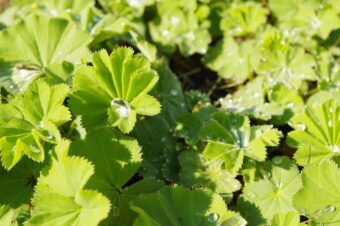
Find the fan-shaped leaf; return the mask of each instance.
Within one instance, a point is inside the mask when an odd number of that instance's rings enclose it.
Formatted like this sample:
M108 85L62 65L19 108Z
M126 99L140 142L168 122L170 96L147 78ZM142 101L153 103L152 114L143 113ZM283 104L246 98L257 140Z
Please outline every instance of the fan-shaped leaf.
M292 123L296 130L288 134L288 144L293 147L297 147L298 149L294 156L298 164L305 165L316 163L323 160L332 158L340 155L340 123L339 119L340 111L340 105L335 101L330 100L320 105L314 106L308 106L303 114L297 116L292 119Z
M338 165L334 162L330 160L325 160L319 164L315 164L311 166L306 167L303 172L302 175L303 188L298 192L294 198L294 205L313 222L319 225L337 225L340 220L340 187L339 183L340 177L340 171Z
M54 143L61 139L59 131L57 127L70 120L71 116L67 108L62 105L68 93L69 89L67 85L62 84L50 87L43 81L37 81L31 85L29 89L24 92L21 96L18 96L7 104L0 105L0 140L1 160L3 165L6 169L10 169L25 155L36 161L43 161L45 155L44 146L44 142Z
M53 159L53 162L49 171L39 177L38 181L32 201L34 207L31 218L26 224L30 226L35 225L84 225L95 226L102 220L107 217L110 210L110 204L106 197L96 191L83 189L87 182L94 173L94 167L87 160L77 157L67 157L69 141L62 141L56 148L56 153L57 157Z
M287 157L276 157L272 160L274 164L270 164L266 167L271 168L266 170L271 173L264 179L254 182L247 184L244 188L242 197L247 201L256 205L260 209L263 216L270 222L275 214L282 212L290 211L294 210L293 203L293 197L296 193L302 186L299 172L297 166L292 163Z
M83 65L76 71L73 86L73 94L70 100L71 108L75 114L81 115L83 123L86 127L97 126L108 124L112 126L118 126L122 132L127 133L133 129L136 119L136 114L147 115L154 115L160 113L160 105L157 100L147 94L154 86L158 82L158 77L155 71L150 69L150 65L145 58L133 56L133 50L129 48L118 48L112 52L110 56L103 50L94 54L92 59L94 66L89 66Z

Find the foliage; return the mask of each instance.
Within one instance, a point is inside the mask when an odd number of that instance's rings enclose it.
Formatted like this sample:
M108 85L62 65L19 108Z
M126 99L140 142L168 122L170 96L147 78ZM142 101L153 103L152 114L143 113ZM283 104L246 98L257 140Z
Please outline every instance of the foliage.
M49 0L0 0L0 226L34 225L79 226L85 225L118 226L196 226L200 225L223 226L267 225L276 226L338 225L340 221L339 173L340 157L340 79L339 60L340 8L337 0L249 0Z

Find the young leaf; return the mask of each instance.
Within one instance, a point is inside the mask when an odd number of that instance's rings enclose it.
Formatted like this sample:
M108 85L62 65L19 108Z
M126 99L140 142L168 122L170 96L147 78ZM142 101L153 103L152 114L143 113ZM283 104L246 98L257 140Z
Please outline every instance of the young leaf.
M269 13L268 10L262 7L261 4L253 2L246 2L242 4L234 4L226 11L225 16L221 21L221 25L220 26L223 31L225 31L226 35L243 36L250 35L257 32L265 23L267 18L266 18Z
M69 142L64 140L55 149L57 157L53 159L51 167L47 173L40 176L37 183L32 201L34 208L32 212L32 216L27 223L28 226L39 225L85 225L94 226L107 217L110 210L110 202L100 193L96 191L84 189L84 186L94 173L94 169L93 165L84 159L79 157L71 157L67 156Z
M223 165L224 161L219 159L209 160L200 154L194 151L186 151L179 155L179 160L181 168L180 175L180 181L185 185L191 187L205 187L211 189L211 190L221 194L226 195L236 191L240 189L241 185L239 181L235 179L236 175L235 173L231 173L229 169Z
M229 158L233 159L231 155L235 152L243 152L245 156L261 161L265 160L266 156L266 146L277 146L282 135L279 130L274 129L270 126L264 126L252 127L247 117L234 114L229 114L222 112L218 112L213 115L213 119L202 128L201 133L202 139L208 141L208 145L211 141L217 141L226 143L225 147L216 153L212 153L218 149L213 150L207 146L207 147L204 151L204 155L210 158L218 156L220 156L227 160ZM232 162L228 163L232 165Z
M190 9L184 10L181 5L170 1L163 1L159 3L158 12L158 16L154 20L149 23L150 34L153 40L162 46L165 51L170 53L174 51L177 44L183 56L189 56L196 53L205 54L211 41L211 38L208 29L211 24L207 21L199 21L199 19L195 13L196 8L196 4L191 4Z
M158 80L158 76L154 70L150 69L150 65L145 58L139 57L133 55L133 50L129 48L118 48L112 52L110 57L105 50L100 51L94 54L92 60L94 67L83 65L75 72L75 76L73 84L73 94L70 100L71 109L76 114L82 116L82 120L86 128L108 124L111 126L117 126L122 132L127 133L131 131L135 125L137 114L151 116L160 113L160 103L153 97L148 95L148 92L154 87Z
M81 58L85 58L90 54L86 46L91 40L90 36L81 31L72 23L66 20L54 18L50 19L42 16L32 15L15 25L4 30L0 31L0 58L2 58L8 62L14 62L17 66L23 70L20 76L26 78L25 82L29 84L35 76L27 76L32 70L35 75L43 71L44 68L53 63L61 63L64 61L68 61L74 63L80 63ZM12 77L12 86L16 86L19 81Z
M9 207L10 206L0 205L0 224L4 226L11 226L13 218L14 218L14 210Z
M50 87L44 81L40 80L31 85L22 95L18 96L7 104L0 105L0 142L1 160L4 167L9 170L25 155L34 160L39 162L43 161L45 157L44 142L51 143L56 143L61 137L58 127L71 119L70 113L63 103L68 94L69 89L67 85L62 84Z
M304 166L310 164L312 164L332 158L340 155L340 121L339 123L340 107L336 101L329 100L321 105L317 105L314 109L312 106L308 106L303 114L297 116L292 119L292 123L296 130L288 134L288 139L287 141L290 146L298 148L298 149L294 156L298 164Z
M340 173L339 166L334 162L330 160L325 160L319 164L315 164L307 167L303 170L302 175L303 188L294 196L294 204L299 211L304 214L314 223L318 225L337 225L340 220L340 185L339 187Z
M286 157L275 157L273 160L273 164L268 163L267 168L270 168L270 177L269 175L264 179L254 182L245 185L242 196L241 196L244 200L254 204L259 208L263 216L270 222L274 215L281 212L291 211L294 210L293 203L293 197L296 193L302 186L299 171L296 165L295 165Z
M204 56L203 61L207 67L217 72L222 78L231 80L235 86L236 85L242 83L247 79L251 78L253 72L255 71L259 64L261 56L258 47L259 47L253 40L242 42L244 43L239 44L230 37L225 37L222 41L218 42L214 47L210 48L206 55Z
M157 192L157 193L140 196L136 201L132 202L132 209L137 212L139 216L133 225L138 226L146 225L150 226L171 225L175 226L186 225L195 225L199 226L218 225L223 222L236 216L236 214L227 210L226 206L222 198L219 196L203 190L195 190L191 191L182 187L176 186L174 187L166 187Z
M303 48L295 46L290 46L287 51L281 52L271 51L266 53L265 56L260 63L258 70L259 74L263 74L270 77L271 83L274 84L281 83L292 89L298 90L300 87L303 81L313 81L317 78L313 69L316 65L314 58L309 54L307 54Z

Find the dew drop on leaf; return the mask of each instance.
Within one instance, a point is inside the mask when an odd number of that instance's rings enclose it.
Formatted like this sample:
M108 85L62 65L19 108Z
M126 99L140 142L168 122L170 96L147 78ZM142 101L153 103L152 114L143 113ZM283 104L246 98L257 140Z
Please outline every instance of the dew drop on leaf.
M111 107L112 111L113 111L119 115L119 117L124 118L128 118L130 114L131 109L129 103L126 101L120 98L116 98L111 101Z
M274 157L276 158L272 158L274 159L272 160L275 165L280 165L282 162L282 158L280 157Z
M208 221L211 222L215 222L219 219L219 215L215 213L210 213L208 216Z
M50 132L48 132L48 134L47 138L51 140L52 138L53 140L53 134Z
M180 19L176 17L172 16L170 20L172 25L174 26L178 24L180 21Z
M337 145L329 145L328 148L334 153L339 153L340 151L340 147Z
M305 124L301 123L298 123L297 125L296 123L296 127L299 131L300 130L304 131L306 128Z
M327 212L334 212L336 209L337 208L333 205L327 205L324 211Z
M263 177L267 179L269 179L271 177L271 173L268 171L264 170L263 172L262 170Z
M162 35L163 37L167 37L168 36L170 32L167 30L163 30Z
M250 199L252 199L256 198L257 195L256 194L252 192L248 192L247 195Z
M333 124L332 120L329 120L328 122L328 126L331 127L333 126Z
M283 187L283 183L281 181L277 183L276 186L276 187L280 189L281 188Z
M33 145L31 145L29 146L32 152L36 153L40 153L40 149L37 147Z
M290 109L294 108L294 106L295 106L293 102L290 102L285 106Z
M170 91L171 95L173 96L177 96L178 95L178 91L174 89Z

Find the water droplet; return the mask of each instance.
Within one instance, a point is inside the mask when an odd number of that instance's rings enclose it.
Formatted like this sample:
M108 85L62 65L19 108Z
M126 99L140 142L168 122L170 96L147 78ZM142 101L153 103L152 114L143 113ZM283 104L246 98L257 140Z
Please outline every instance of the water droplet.
M185 35L189 41L194 41L196 38L194 33L192 32L187 32L189 33L185 33L187 34Z
M277 183L276 186L277 188L281 189L283 187L283 183L281 181Z
M61 56L62 54L61 50L60 52L59 50L57 53L58 56Z
M328 147L331 151L335 153L339 153L340 151L340 146L336 145L329 145Z
M199 48L198 51L198 53L203 54L204 54L208 51L207 50L206 48Z
M170 91L171 95L176 96L178 95L178 91L174 89Z
M262 173L264 178L269 179L271 177L271 173L269 171L263 170Z
M119 115L119 117L124 118L128 118L130 114L131 109L129 103L126 101L120 98L116 98L111 101L111 107L112 111L113 111Z
M310 23L312 27L312 28L316 29L320 27L322 23L321 20L320 21L318 17L313 17L310 21Z
M274 157L276 158L272 158L274 159L272 160L275 165L280 165L282 162L282 158L280 157Z
M118 207L114 206L113 205L112 210L113 217L118 217L120 214L120 209Z
M57 10L53 9L51 11L50 9L50 14L52 17L56 17L58 14Z
M40 153L40 149L37 147L33 145L31 145L29 146L32 152L36 153Z
M52 140L54 136L53 135L49 130L47 138L51 140L51 138Z
M336 209L337 208L333 205L327 205L324 210L324 212L334 212Z
M219 219L219 215L215 213L210 213L208 216L208 221L211 222L215 222Z
M333 126L333 124L332 120L329 120L328 122L328 126L331 127Z
M254 98L256 98L260 96L260 93L259 92L255 92L254 94Z
M163 37L167 37L168 36L170 32L167 30L163 30L162 35Z
M234 183L233 182L232 187L235 189L239 189L240 188L239 185L240 184Z
M127 0L128 4L132 7L134 8L138 8L142 7L143 3L143 0Z
M252 199L256 198L257 195L256 194L252 192L248 192L247 195L250 199Z
M290 109L294 108L294 106L295 106L293 102L291 102L287 104L286 107Z
M44 126L44 122L42 121L40 121L35 127L39 129L43 128Z
M170 20L172 25L174 26L178 24L179 24L180 20L179 18L172 16Z
M30 75L30 71L25 69L20 69L19 71L20 77L26 77Z
M306 128L305 124L301 123L297 123L295 127L296 127L296 129L304 131Z
M9 88L12 89L14 88L14 85L10 85Z

